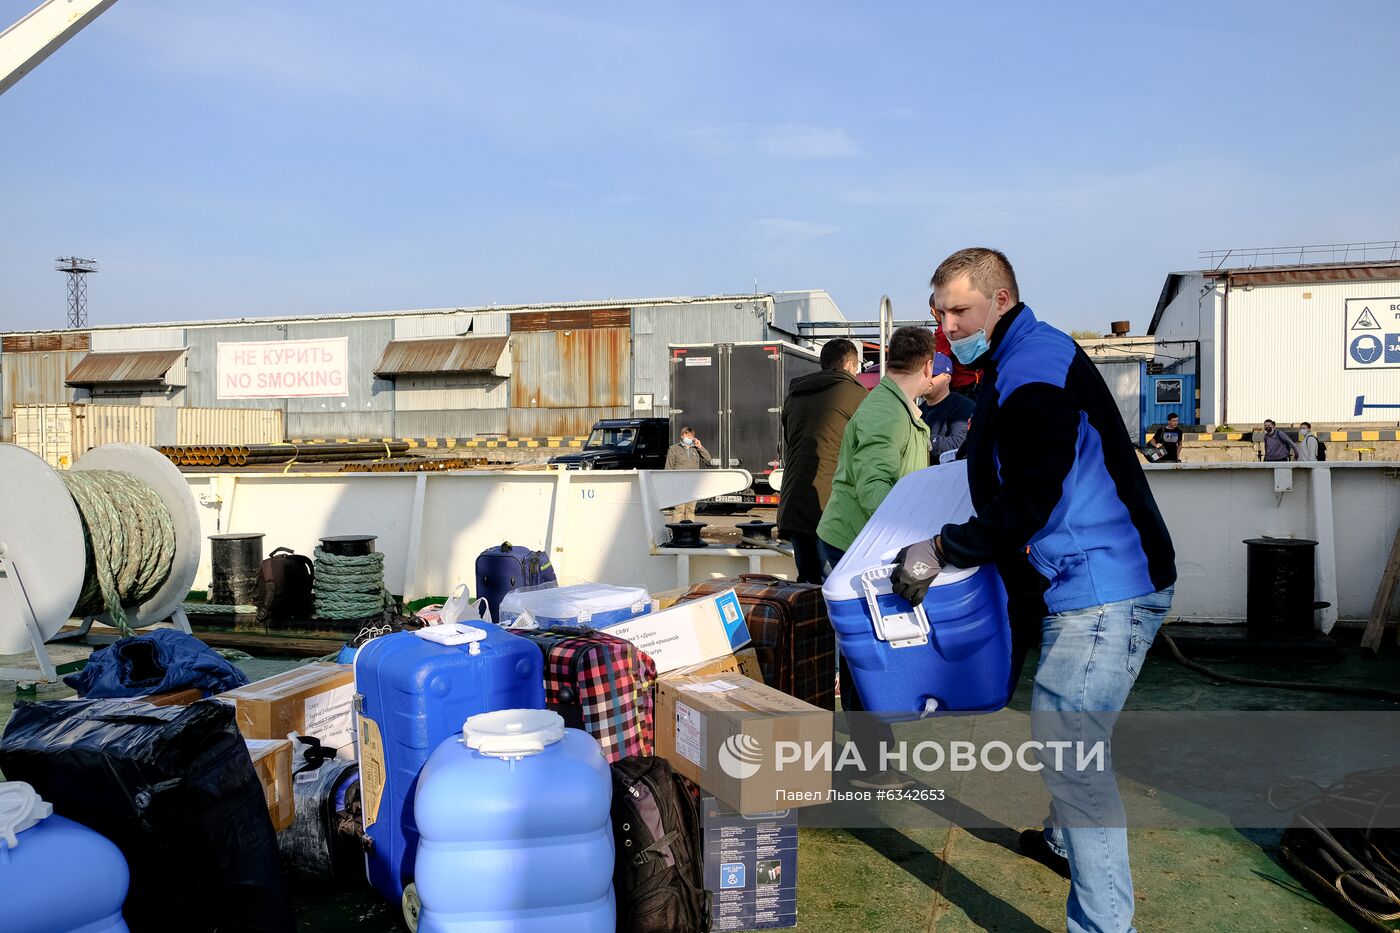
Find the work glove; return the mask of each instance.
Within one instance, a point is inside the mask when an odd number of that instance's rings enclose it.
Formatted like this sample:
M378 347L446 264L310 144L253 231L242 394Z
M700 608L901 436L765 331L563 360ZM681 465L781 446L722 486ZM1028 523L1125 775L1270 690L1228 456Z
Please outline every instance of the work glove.
M942 568L942 564L937 555L934 541L932 539L905 546L896 557L896 567L891 578L892 591L906 600L913 606L919 606Z

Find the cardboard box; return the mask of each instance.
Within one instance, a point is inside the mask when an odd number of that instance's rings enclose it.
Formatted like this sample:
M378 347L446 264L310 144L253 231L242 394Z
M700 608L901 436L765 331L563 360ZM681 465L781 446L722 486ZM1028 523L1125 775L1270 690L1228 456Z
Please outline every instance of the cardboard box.
M235 704L237 725L245 739L284 739L291 733L316 737L327 747L338 749L338 757L351 759L355 758L354 687L353 666L328 662L314 662L219 695L218 699Z
M803 762L809 753L815 755L832 742L832 713L742 676L732 674L705 677L674 675L657 681L656 754L667 759L675 770L741 813L748 814L825 803L831 794L831 771L825 767L807 768ZM793 748L800 753L795 760L781 760Z
M652 597L655 604L654 611L669 609L678 603L691 589L687 586L653 593Z
M698 677L713 676L729 673L738 673L760 683L765 683L756 651L751 646L716 659L680 668L665 675L666 677L681 676L694 676Z
M192 688L187 689L135 697L115 698L113 699L126 699L132 702L147 703L158 706L187 706L204 698L203 693L200 689ZM61 698L67 700L80 700L85 698L75 696Z
M187 706L203 698L203 691L195 688L186 689L151 695L140 698L144 701L159 706Z
M653 658L658 674L724 657L749 644L750 638L740 603L732 589L702 599L683 603L668 609L627 620L603 629L606 633L628 640Z
M291 825L295 816L295 807L292 777L293 743L287 739L273 740L251 739L245 741L256 772L263 787L270 817L276 831L281 832Z
M712 931L767 929L796 926L797 917L797 816L791 809L743 816L712 797L701 800L703 836L703 865L704 885L712 894Z

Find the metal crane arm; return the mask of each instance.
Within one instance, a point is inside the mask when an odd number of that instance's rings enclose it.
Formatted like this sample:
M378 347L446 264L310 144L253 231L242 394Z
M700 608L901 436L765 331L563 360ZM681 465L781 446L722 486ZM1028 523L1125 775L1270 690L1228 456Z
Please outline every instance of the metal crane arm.
M0 33L0 94L4 93L20 79L117 1L115 0L47 0L18 21Z

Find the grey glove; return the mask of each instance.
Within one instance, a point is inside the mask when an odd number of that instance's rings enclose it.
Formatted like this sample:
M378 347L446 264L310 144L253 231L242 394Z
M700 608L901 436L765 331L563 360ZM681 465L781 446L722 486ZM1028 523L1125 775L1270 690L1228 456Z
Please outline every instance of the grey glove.
M905 599L913 606L919 606L942 568L942 564L937 554L934 541L931 539L906 546L896 556L896 568L891 576L892 591Z

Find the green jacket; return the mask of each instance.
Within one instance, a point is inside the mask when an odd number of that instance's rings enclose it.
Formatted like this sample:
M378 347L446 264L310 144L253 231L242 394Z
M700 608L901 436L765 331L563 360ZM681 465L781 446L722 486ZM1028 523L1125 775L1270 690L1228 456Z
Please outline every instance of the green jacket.
M896 384L887 375L859 406L844 432L830 498L817 529L818 536L830 546L846 551L899 479L930 465L929 429Z

